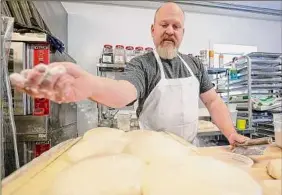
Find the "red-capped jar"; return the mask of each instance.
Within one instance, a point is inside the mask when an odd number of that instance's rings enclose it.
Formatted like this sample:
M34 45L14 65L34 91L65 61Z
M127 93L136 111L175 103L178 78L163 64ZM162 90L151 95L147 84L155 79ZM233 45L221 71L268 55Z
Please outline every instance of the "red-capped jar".
M129 61L135 57L135 51L133 46L126 46L125 51L125 53L126 63L131 62Z
M112 64L113 62L113 46L109 44L105 44L103 47L102 59L102 63Z
M125 62L125 50L123 45L117 45L115 46L114 59L114 63L119 64L124 64Z
M154 50L153 49L152 47L146 47L145 49L145 53L148 53Z
M140 46L136 46L138 47L135 47L135 56L143 55L144 53L144 48Z

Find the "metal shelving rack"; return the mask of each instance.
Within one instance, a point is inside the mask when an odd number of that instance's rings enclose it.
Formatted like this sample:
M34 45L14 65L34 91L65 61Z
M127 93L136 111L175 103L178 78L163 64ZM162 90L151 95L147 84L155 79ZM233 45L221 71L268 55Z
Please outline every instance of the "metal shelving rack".
M1 178L19 168L19 160L17 144L16 132L16 128L14 118L12 98L11 89L9 78L8 69L8 60L10 52L10 46L12 37L14 20L13 18L1 16L1 41L0 39L1 44L1 48L0 52L1 54L0 85L1 90L0 97L0 110L1 108L0 116L0 120L1 126L0 124L1 160L0 162L1 166Z
M282 54L277 53L254 52L241 57L235 62L238 76L238 79L229 81L229 84L227 84L228 96L227 94L230 103L237 103L237 107L238 113L237 119L247 119L247 129L253 131L252 136L259 137L270 136L274 137L273 123L272 118L273 113L281 112L281 106L282 101L268 109L258 109L254 107L254 98L258 98L263 96L270 97L268 96L278 97L276 98L282 97Z

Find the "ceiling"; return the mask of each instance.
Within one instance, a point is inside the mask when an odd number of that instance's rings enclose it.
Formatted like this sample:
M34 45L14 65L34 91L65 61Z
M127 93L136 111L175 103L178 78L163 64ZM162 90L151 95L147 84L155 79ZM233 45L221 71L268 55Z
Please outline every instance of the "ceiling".
M203 1L174 1L180 4L184 11L189 12L208 14L212 14L229 16L254 18L257 19L267 20L282 21L282 1L207 1L201 0ZM158 0L150 1L93 1L89 0L87 1L81 0L80 3L86 3L107 5L111 5L131 7L152 9L156 9L166 1L156 1ZM62 1L63 5L68 13L77 12L75 4L79 1L71 0ZM74 2L70 4L64 2Z
M217 1L215 2L229 3L237 5L253 6L255 7L264 8L273 9L282 10L282 1Z

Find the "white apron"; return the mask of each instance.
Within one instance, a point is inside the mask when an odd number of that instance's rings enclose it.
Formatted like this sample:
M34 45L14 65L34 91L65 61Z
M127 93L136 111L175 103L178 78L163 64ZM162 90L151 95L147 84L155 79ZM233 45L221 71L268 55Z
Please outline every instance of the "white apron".
M189 71L191 76L186 78L166 79L161 60L155 49L154 49L154 53L156 60L157 60L161 75L161 79L149 95L144 103L143 108L140 114L139 119L139 123L140 129L160 131L167 131L175 134L196 145L198 145L195 138L197 134L198 128L198 112L199 84L198 80L195 76L190 68L184 60L178 55L186 67Z

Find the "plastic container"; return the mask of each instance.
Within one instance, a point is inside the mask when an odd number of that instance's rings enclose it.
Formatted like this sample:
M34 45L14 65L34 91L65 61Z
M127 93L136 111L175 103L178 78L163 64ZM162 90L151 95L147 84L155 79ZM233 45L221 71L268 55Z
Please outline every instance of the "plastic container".
M231 117L234 127L236 125L237 117L237 115L238 111L236 110L232 110L231 112L230 110L231 116Z
M102 63L111 64L113 63L113 49L112 45L106 44L105 44L103 48L102 59L101 58Z
M275 138L275 142L278 147L282 148L282 114L273 114L273 122L274 128Z
M135 56L143 55L144 53L144 48L140 46L136 47L135 48Z
M120 129L124 131L130 131L131 118L131 114L127 113L118 113L117 116L117 125L118 129Z
M214 68L214 51L213 50L209 50L209 68Z
M124 46L122 45L117 45L115 46L114 57L114 63L117 64L124 64L125 62L125 53Z
M219 68L223 68L224 62L224 55L220 53L219 58Z
M245 130L246 128L246 120L244 119L238 119L237 121L237 125L236 126L238 130Z
M146 47L145 49L145 53L149 53L149 52L153 51L153 48L149 47Z
M131 62L129 61L135 57L135 51L133 46L126 46L125 51L125 55L126 63Z

